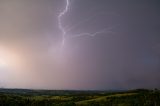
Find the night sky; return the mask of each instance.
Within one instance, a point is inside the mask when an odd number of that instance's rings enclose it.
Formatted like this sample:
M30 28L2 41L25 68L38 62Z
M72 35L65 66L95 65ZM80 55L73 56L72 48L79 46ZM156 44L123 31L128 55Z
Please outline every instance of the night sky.
M9 88L22 88L45 89L61 89L96 90L118 89L153 88L160 88L160 0L0 0L0 87Z

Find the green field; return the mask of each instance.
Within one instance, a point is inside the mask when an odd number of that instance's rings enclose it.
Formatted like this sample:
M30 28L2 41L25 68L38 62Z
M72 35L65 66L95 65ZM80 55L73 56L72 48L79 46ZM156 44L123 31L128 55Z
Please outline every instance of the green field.
M142 89L126 91L80 91L60 90L34 90L16 89L0 89L0 106L160 106L160 90L148 90Z

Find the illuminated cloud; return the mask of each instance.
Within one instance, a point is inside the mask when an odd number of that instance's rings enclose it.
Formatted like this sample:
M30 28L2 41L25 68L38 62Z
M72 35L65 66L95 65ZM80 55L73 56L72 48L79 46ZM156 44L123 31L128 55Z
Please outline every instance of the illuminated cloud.
M159 36L160 32L159 27L160 23L159 19L160 15L160 2L143 0L141 1L120 1L115 2L111 0L52 0L1 0L0 3L0 87L27 88L61 89L114 89L143 88L141 87L150 88L159 87L160 73L159 69L160 67L160 57L159 46L160 38Z

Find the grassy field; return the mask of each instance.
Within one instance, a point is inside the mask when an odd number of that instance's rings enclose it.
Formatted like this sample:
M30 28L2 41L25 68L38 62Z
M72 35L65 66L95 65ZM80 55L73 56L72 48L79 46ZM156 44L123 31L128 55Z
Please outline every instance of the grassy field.
M126 91L81 91L53 90L35 90L15 89L0 89L0 106L160 106L160 91L158 90L148 90L142 89Z

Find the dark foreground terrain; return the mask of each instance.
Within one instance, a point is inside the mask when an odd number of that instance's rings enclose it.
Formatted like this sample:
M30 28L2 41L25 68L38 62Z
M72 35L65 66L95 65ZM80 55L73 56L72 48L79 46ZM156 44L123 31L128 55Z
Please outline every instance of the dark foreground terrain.
M0 106L160 106L160 90L148 90L142 89L126 91L81 91L53 90L34 90L16 89L0 89Z

